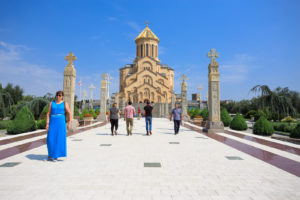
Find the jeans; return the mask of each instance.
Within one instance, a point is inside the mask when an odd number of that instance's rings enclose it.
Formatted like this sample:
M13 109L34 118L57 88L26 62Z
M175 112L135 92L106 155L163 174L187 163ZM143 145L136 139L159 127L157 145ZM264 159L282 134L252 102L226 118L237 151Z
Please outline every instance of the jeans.
M147 133L150 131L152 131L152 117L150 116L146 116L145 119L146 125L146 129Z
M113 135L114 126L116 131L117 129L118 131L118 119L110 119L111 125L111 132Z
M175 134L178 134L180 126L180 124L181 120L174 120L174 128Z

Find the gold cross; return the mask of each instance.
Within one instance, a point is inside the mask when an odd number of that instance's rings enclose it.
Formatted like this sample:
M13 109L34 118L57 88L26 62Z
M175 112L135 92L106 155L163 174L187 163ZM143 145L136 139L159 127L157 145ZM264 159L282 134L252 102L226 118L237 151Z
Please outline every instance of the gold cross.
M146 22L147 28L149 24L149 23L147 20Z
M73 61L76 61L77 60L76 56L74 56L72 52L69 52L69 56L65 56L65 60L69 61L68 62L68 66L69 66L73 65Z

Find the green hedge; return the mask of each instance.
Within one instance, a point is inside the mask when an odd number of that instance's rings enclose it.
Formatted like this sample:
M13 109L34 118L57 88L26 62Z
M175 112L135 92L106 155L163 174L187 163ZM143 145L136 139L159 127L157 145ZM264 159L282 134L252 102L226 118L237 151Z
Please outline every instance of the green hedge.
M223 108L221 112L221 120L226 128L227 127L230 125L230 124L232 120L230 116L225 108Z
M261 116L256 122L254 125L253 132L254 134L261 135L267 135L269 136L273 134L274 133L274 129L272 124L263 116Z
M0 123L0 130L3 129L7 129L9 125L11 122L10 120L1 120Z
M230 124L230 128L234 130L247 130L248 128L247 124L246 123L244 118L238 113L233 119Z
M203 109L200 114L203 118L203 121L206 121L209 115L209 113L207 109Z
M46 118L45 118L41 120L38 120L37 124L37 128L40 129L45 129L46 127Z
M14 120L9 125L7 129L8 134L17 134L25 132L32 131L37 129L37 125L36 124L35 119L32 113L27 106L24 106L17 114Z
M297 125L292 131L290 135L291 138L300 138L300 123L297 124Z
M291 133L292 131L296 126L296 124L292 124L290 125L286 122L276 122L272 124L274 125L273 126L274 130L278 131L287 132Z

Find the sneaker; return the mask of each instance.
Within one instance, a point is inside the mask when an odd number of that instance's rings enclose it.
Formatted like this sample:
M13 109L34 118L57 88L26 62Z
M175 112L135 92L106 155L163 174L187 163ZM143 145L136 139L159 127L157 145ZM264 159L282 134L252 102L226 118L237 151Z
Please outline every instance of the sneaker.
M150 131L150 135L152 135L152 131Z

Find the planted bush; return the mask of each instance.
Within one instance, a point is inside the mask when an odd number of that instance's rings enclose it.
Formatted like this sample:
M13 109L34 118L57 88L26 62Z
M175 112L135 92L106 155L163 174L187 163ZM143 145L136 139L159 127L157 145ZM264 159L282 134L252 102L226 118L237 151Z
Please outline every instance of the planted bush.
M221 112L221 121L223 122L224 126L228 127L230 124L232 120L230 116L225 108L223 108Z
M37 124L37 128L40 129L45 129L46 127L46 118L45 118L41 120L38 120Z
M274 129L272 124L263 116L261 116L256 122L254 125L253 132L254 134L261 135L265 135L269 136L273 134L274 133Z
M206 121L209 115L209 113L207 109L203 109L200 114L203 118L204 121Z
M77 106L74 106L74 116L79 116L80 115L79 110Z
M14 120L9 125L7 129L8 134L17 134L25 132L32 131L37 129L37 126L34 117L32 113L27 106L24 106L17 114Z
M91 114L95 120L97 118L97 114L95 113L93 109L90 109L89 112L89 114Z
M292 131L290 135L291 138L300 138L300 123L297 124L297 125Z
M3 129L7 129L9 125L11 122L10 120L0 120L0 130Z
M233 119L230 124L230 128L234 130L247 130L248 128L247 124L246 123L244 118L238 113Z

